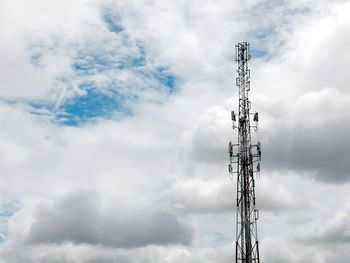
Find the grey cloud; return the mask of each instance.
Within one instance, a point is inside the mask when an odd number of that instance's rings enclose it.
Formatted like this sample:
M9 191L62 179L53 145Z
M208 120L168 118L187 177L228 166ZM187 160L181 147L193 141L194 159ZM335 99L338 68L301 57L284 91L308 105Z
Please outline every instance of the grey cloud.
M13 263L21 263L25 262L30 263L78 263L77 261L69 259L64 253L59 253L53 252L49 249L45 249L41 252L34 251L30 248L21 246L17 247L13 246L11 251L6 250L2 252L2 257L5 261L0 262Z
M91 260L86 261L86 263L112 263L116 261L114 259L106 258L96 257L98 258L89 259ZM118 259L118 262L123 263L127 263L131 262L131 261L127 259L128 260L122 260Z
M74 263L76 262L68 259L67 259L65 255L46 255L40 259L40 263Z
M188 244L192 241L193 233L191 227L183 222L176 216L170 213L153 209L148 209L127 206L125 210L121 207L110 205L107 206L100 201L97 195L90 192L80 192L75 194L67 196L55 203L54 207L39 207L36 216L36 221L31 227L28 239L31 243L53 243L72 242L76 244L87 244L117 247L130 248L146 246L152 244L158 245L179 244Z
M84 261L84 263L116 263L114 262L123 263L130 263L137 262L132 258L134 257L126 256L98 256L96 257L91 257L93 258L86 260L88 261Z
M70 247L70 249L65 250L66 254L54 252L57 249L62 251L59 246L47 245L43 246L21 247L21 248L30 250L16 251L12 250L10 254L2 255L6 263L20 263L24 262L33 263L59 263L132 263L157 263L163 262L176 263L180 262L187 263L196 263L203 262L207 263L216 261L227 263L233 260L232 259L231 246L226 246L223 248L204 247L200 249L190 249L179 246L166 247L150 246L128 250L129 249L118 249L112 248L108 249L98 246L81 248L81 246Z
M312 230L307 232L302 236L297 239L301 241L306 244L313 245L317 244L324 245L350 245L350 219L349 215L344 214L332 219L328 222L324 222L316 227Z
M267 158L267 164L273 167L283 167L294 170L304 170L309 171L315 174L317 179L328 182L341 183L350 179L350 175L349 150L350 144L344 131L339 130L335 130L333 134L324 134L323 131L328 127L323 127L319 129L301 129L296 132L300 133L298 137L294 136L291 140L289 146L285 145L278 149L271 149L271 152L275 154ZM345 142L338 139L340 138L344 138ZM267 146L267 154L270 146ZM282 145L283 141L278 145Z
M308 238L307 238L303 240L307 242L305 243L313 244L317 243L330 244L350 244L350 233L344 228L340 228L342 229L334 229L334 231L328 231L315 236L312 236Z
M342 183L350 180L350 140L348 134L349 125L343 120L331 120L325 119L323 123L312 126L305 125L296 124L292 127L278 127L274 130L265 131L266 136L263 140L264 144L264 155L263 164L269 169L280 170L284 171L293 170L301 174L305 173L312 174L314 178L320 181L334 183Z

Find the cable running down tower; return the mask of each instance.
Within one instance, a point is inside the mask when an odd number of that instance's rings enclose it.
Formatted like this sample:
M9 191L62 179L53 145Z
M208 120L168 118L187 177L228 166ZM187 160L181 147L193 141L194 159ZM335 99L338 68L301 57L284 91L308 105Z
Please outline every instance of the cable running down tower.
M249 45L246 41L236 44L236 61L238 64L238 76L236 79L236 85L239 89L239 109L238 114L231 110L231 116L233 123L233 130L238 129L238 140L236 144L229 142L229 150L230 162L228 167L231 180L236 175L237 183L237 193L236 204L237 208L236 223L235 263L260 263L259 252L259 247L257 231L257 221L259 216L259 212L256 208L255 183L255 179L259 174L260 170L261 152L260 141L253 145L251 139L251 127L256 131L259 117L257 112L253 113L250 112L251 104L248 96L250 88L250 71L248 67L248 61L250 60ZM253 120L251 123L251 116Z

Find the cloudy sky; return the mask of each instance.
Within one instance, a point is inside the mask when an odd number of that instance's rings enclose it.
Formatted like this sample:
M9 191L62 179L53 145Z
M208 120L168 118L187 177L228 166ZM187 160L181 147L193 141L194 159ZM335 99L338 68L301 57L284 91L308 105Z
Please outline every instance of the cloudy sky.
M240 41L249 41L251 45L251 91L252 108L260 113L259 138L262 144L262 172L257 184L257 205L261 212L258 227L262 262L277 263L348 263L350 255L350 147L349 130L350 90L350 1L286 0L195 0L191 1L179 0L0 0L0 263L179 263L233 262L235 229L235 181L229 180L227 143L237 135L231 130L230 109L237 110L236 67L234 60L234 44Z

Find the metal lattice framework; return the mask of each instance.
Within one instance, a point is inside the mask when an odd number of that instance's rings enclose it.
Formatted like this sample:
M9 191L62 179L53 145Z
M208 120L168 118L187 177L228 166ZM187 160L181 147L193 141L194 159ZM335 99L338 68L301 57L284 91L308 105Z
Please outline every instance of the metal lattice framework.
M248 67L248 61L250 60L249 45L246 41L236 44L236 61L238 64L238 76L236 79L236 84L239 88L239 111L237 115L232 110L231 115L233 123L233 129L238 129L238 140L236 144L229 142L229 153L230 157L229 172L232 180L235 175L237 178L237 196L236 203L237 207L236 226L236 250L235 263L260 263L259 252L259 247L257 231L257 221L259 216L259 212L256 208L255 183L255 179L260 171L261 149L260 143L252 144L251 133L251 128L257 131L258 113L250 113L251 104L248 95L250 88L250 71ZM251 124L251 116L253 119L253 124Z

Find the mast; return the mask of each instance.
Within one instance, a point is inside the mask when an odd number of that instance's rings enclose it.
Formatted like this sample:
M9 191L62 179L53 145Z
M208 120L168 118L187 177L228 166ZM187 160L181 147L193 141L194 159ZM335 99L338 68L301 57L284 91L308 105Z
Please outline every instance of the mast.
M229 169L230 177L236 176L237 182L237 189L236 204L237 208L236 219L236 248L235 263L260 263L259 252L259 246L257 232L257 221L259 216L259 212L256 208L255 185L255 178L260 171L261 150L260 141L256 144L252 144L251 137L251 128L257 130L258 112L250 113L251 104L249 99L250 83L250 71L248 65L248 61L250 60L249 45L246 41L236 44L236 61L238 64L236 83L239 89L239 104L238 115L231 111L231 116L233 123L233 129L238 131L238 139L236 144L229 142L229 150L230 160Z

